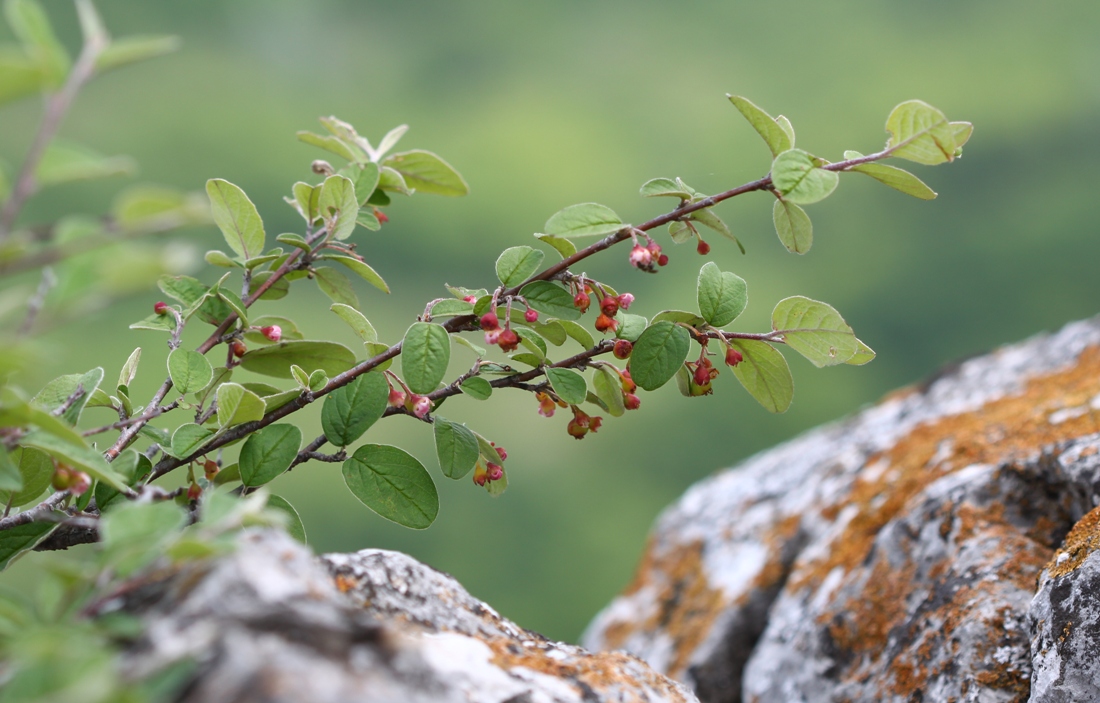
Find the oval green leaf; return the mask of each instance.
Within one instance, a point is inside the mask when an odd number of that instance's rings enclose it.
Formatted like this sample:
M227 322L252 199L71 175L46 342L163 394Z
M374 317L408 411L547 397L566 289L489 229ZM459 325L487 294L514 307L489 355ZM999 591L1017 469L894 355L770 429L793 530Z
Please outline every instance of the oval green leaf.
M344 462L342 472L345 482L355 497L380 516L412 529L424 529L431 525L438 513L438 495L435 485L424 466L414 457L399 448L387 445L367 444L358 448L352 457Z
M944 113L920 100L910 100L895 107L888 117L885 128L891 135L886 145L890 155L927 165L933 165L953 161L958 147L955 136L957 128L949 122ZM968 137L969 130L960 130L961 134Z
M584 403L588 391L585 379L581 374L573 370L564 368L547 367L545 371L547 378L556 394L566 403L573 405Z
M302 544L308 544L307 536L304 524L297 510L284 498L280 496L272 494L268 498L266 507L285 515L286 519L285 529L288 534Z
M407 331L402 345L401 363L405 382L414 393L425 394L435 391L446 372L450 356L450 344L449 335L443 327L434 323L416 322L411 325Z
M467 379L460 384L460 387L465 394L477 400L487 400L492 394L493 388L487 379L476 376Z
M326 226L336 240L346 239L354 230L359 209L355 186L350 179L339 175L334 175L326 178L321 187L318 202L318 212Z
M582 314L573 306L573 298L563 287L548 281L535 281L524 286L520 293L534 309L549 316L566 320L577 320Z
M772 312L772 328L782 334L785 342L819 368L844 363L858 351L859 343L850 327L836 310L827 304L801 296L793 296L780 301Z
M384 280L374 269L364 262L356 258L350 256L334 255L327 255L319 258L335 261L343 265L368 282L373 286L386 293L390 293L390 289Z
M383 414L387 406L389 386L384 375L379 372L369 372L360 376L347 385L337 389L328 395L324 402L321 415L322 427L329 441L334 445L344 447L350 445L365 433Z
M426 150L411 150L406 152L396 153L385 159L384 164L401 174L407 186L420 192L455 197L467 195L470 189L460 174L449 164L437 155Z
M808 153L799 149L790 149L779 154L772 163L772 181L785 200L791 203L803 205L813 204L829 196L837 186L839 179L838 174L818 167L816 160Z
M218 406L217 411L219 425L224 428L230 426L258 420L262 418L266 409L264 401L255 393L236 383L223 383L218 389L216 394Z
M452 479L461 479L473 469L480 455L479 444L473 432L463 425L451 422L437 415L434 424L434 434L438 459L442 473Z
M773 209L773 222L781 243L792 253L803 254L809 251L813 240L812 224L806 212L796 204L781 200L777 200Z
M507 287L513 287L523 282L537 270L544 257L543 252L527 246L517 246L504 250L496 262L495 269L499 280Z
M334 302L357 308L359 304L358 298L348 278L342 273L330 267L317 267L314 271L315 279L320 290Z
M697 285L697 297L701 315L707 323L715 327L721 327L727 325L739 316L747 306L747 284L743 279L733 273L721 271L714 262L707 262L700 270Z
M625 407L619 374L606 366L600 365L596 370L593 380L594 391L608 413L614 417L621 417L625 412Z
M197 352L177 348L169 354L167 362L168 370L174 386L181 393L188 393L200 390L210 382L213 376L213 368L207 359L201 354Z
M265 238L262 220L256 208L241 188L223 179L211 179L207 181L206 189L211 205L213 219L221 231L229 247L243 260L260 255L264 250Z
M773 154L775 156L791 148L793 144L786 132L769 114L747 99L741 96L727 95L728 98L763 139Z
M782 354L768 343L756 340L730 339L731 345L742 353L743 361L733 368L734 375L751 396L770 412L777 413L785 412L789 408L793 395L793 379L786 361Z
M245 442L240 452L239 467L242 481L246 486L255 487L269 482L289 469L299 450L302 438L301 430L297 426L289 424L273 424L251 434Z
M643 184L640 189L640 194L644 197L659 197L663 196L672 197L676 197L685 200L690 200L694 195L683 188L675 181L667 178L654 178Z
M623 228L623 223L616 213L608 207L595 203L583 203L567 207L551 216L545 225L545 234L566 237L593 236L611 234Z
M654 390L662 386L670 380L687 357L690 344L690 335L686 329L669 321L660 321L647 328L635 343L631 357L631 375L636 384L646 390Z
M290 368L293 363L308 371L320 369L330 376L334 376L347 370L355 365L355 355L350 349L338 343L325 341L292 340L250 351L241 358L241 366L247 370L263 375L288 379L292 378Z

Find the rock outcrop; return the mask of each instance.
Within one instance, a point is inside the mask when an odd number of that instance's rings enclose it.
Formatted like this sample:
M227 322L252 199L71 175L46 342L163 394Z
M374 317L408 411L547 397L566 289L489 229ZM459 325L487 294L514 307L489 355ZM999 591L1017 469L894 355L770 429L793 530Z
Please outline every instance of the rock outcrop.
M1082 322L960 364L922 386L904 390L842 422L817 429L697 484L659 518L633 583L593 621L582 643L590 650L624 650L645 659L658 670L691 686L703 702L948 701L1100 701L1100 515L1093 511L1100 498L1100 320Z
M591 654L575 646L554 642L515 625L466 592L454 579L399 553L377 550L314 557L307 549L277 530L245 533L233 553L144 574L98 605L93 615L121 612L140 617L145 632L126 654L121 670L139 680L179 662L193 662L178 700L182 703L214 702L315 703L366 701L373 703L483 702L490 703L688 702L697 700L684 687L658 674L636 657L620 653Z

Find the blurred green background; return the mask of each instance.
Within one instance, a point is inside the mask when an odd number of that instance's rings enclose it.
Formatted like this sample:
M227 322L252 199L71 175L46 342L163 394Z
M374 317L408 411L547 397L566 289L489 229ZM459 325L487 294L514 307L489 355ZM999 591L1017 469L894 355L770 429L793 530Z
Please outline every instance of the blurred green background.
M494 500L467 480L450 482L436 471L430 428L404 417L378 424L365 437L413 450L433 471L442 496L439 520L423 533L396 527L367 510L344 489L337 464L307 464L272 485L301 511L315 550L401 549L457 577L469 590L526 627L569 641L629 579L655 515L694 481L820 423L839 418L952 360L1097 312L1098 206L1095 164L1100 155L1100 4L1083 0L1046 4L1014 0L731 3L711 1L408 2L255 0L166 2L104 0L99 6L114 35L166 32L182 35L184 49L176 54L107 75L90 86L62 129L63 136L140 161L140 179L199 191L207 177L222 177L241 185L259 206L270 238L301 223L280 199L322 153L295 141L296 129L319 130L316 117L335 113L374 140L400 122L413 127L400 147L434 149L461 171L471 186L470 197L397 199L382 233L357 233L361 251L392 285L392 297L360 285L362 308L388 342L396 341L427 300L445 294L442 283L488 288L500 249L531 240L549 215L572 202L601 201L635 223L660 213L663 203L639 198L637 186L655 176L680 176L702 192L718 192L767 172L768 150L723 96L735 92L794 122L800 146L835 160L845 148L869 153L884 144L883 122L895 103L918 97L977 127L961 162L936 168L913 167L941 196L931 203L916 201L856 174L845 178L837 195L812 208L816 244L804 258L785 253L772 230L770 196L752 194L717 207L749 250L743 258L729 241L711 236L714 260L748 280L751 302L740 328L764 329L775 301L797 293L833 303L880 356L869 367L818 370L791 355L797 388L793 408L781 417L765 413L723 372L713 397L683 400L672 386L644 396L642 408L578 443L566 435L564 417L540 418L530 395L502 392L486 403L458 397L445 410L508 448L510 489ZM142 403L165 376L163 336L126 329L161 296L149 290L44 334L47 352L19 380L31 390L55 376L102 364L110 381L134 346L146 349L134 396ZM653 277L629 268L625 249L593 260L587 272L637 296L636 313L694 305L694 280L702 260L689 244L676 249L661 235L672 264ZM355 342L313 287L301 284L290 298L258 307L294 318L309 337ZM100 211L122 181L60 188L32 202L23 220L46 221L68 212ZM0 158L17 165L40 113L33 98L0 111ZM78 34L69 2L45 0L64 37L74 45ZM225 245L212 227L169 236L202 251ZM307 437L319 432L318 408L301 419ZM85 414L88 425L111 421L98 409ZM457 349L453 369L463 370L473 359Z

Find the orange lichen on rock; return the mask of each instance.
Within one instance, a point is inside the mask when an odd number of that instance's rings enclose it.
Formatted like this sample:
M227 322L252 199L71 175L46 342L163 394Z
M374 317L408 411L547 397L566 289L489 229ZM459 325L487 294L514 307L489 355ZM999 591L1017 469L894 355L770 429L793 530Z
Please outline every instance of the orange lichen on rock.
M522 668L548 675L563 681L571 682L583 691L629 690L641 683L658 692L668 700L686 700L667 678L656 673L637 657L620 652L586 653L582 656L571 657L551 656L546 643L536 640L519 643L508 638L495 638L484 641L493 652L492 663L504 670Z
M1068 369L1030 379L1022 392L990 401L977 410L950 416L916 427L882 455L868 458L867 466L886 458L890 467L868 480L858 478L841 506L855 505L860 509L826 556L799 569L796 581L788 586L795 590L819 585L828 573L838 566L849 571L864 561L875 537L886 524L901 512L907 502L938 478L975 463L995 464L1036 455L1043 447L1100 430L1100 425L1090 412L1053 424L1048 419L1049 414L1062 408L1085 405L1100 392L1100 348L1091 347L1082 352L1076 363ZM951 455L933 466L928 465L946 440L953 442Z
M1070 531L1046 568L1049 575L1054 578L1066 575L1077 569L1086 558L1100 547L1100 507L1097 507L1080 519Z

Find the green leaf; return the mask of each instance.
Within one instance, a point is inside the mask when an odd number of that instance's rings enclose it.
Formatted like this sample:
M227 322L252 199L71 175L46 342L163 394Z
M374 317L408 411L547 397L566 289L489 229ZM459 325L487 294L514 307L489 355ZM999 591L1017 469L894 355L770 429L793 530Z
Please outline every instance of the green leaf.
M293 199L283 198L295 208L308 224L312 225L319 215L319 200L321 188L304 182L296 182L292 187ZM309 245L294 244L308 251ZM279 235L280 237L291 236L304 240L298 235Z
M697 299L701 315L707 323L714 327L723 327L738 317L747 306L747 284L741 277L729 272L722 272L714 262L707 262L700 270L697 283Z
M11 507L20 507L35 500L50 486L54 470L53 462L47 454L39 450L28 447L17 447L8 456L8 460L19 472L22 487L13 493L9 490L0 491L0 503L7 505L10 500Z
M688 241L698 233L692 225L687 222L676 220L669 223L669 234L673 242L677 244L682 244Z
M243 302L237 294L230 291L221 289L220 282L211 292L233 312L237 315L243 326L249 326L247 310ZM226 274L227 277L232 274Z
M775 118L775 121L783 131L789 139L790 147L794 149L796 140L795 132L792 124L784 115L780 115Z
M887 119L886 129L891 135L886 146L893 156L928 165L933 165L953 161L958 146L955 139L956 129L941 111L919 100L910 100L895 107Z
M882 164L868 163L851 167L849 170L865 174L900 192L925 200L931 200L937 197L936 193L915 175L902 169ZM859 158L864 156L858 152L844 151L845 159Z
M705 208L691 213L690 218L730 239L737 241L736 237L734 237L726 224L709 208Z
M873 360L876 355L874 351L862 341L857 339L858 348L855 354L845 362L847 365L861 366Z
M573 306L573 297L563 288L557 284L546 281L535 281L524 286L520 293L534 309L549 316L566 320L577 320L582 314Z
M486 353L485 349L472 343L472 342L458 334L450 335L453 342L465 347L474 353L479 358L484 357Z
M131 175L136 171L136 164L131 158L122 156L106 157L92 150L77 144L54 140L47 148L36 170L36 180L39 187L46 187L76 181Z
M292 340L249 351L241 360L241 366L247 370L263 375L287 379L291 378L290 365L296 364L309 371L320 369L330 376L334 376L355 366L355 355L350 349L338 343L326 341Z
M304 251L310 251L312 247L302 236L295 233L284 233L276 236L277 241L303 250Z
M633 342L644 332L648 324L648 320L643 316L630 314L620 311L617 315L616 319L619 323L619 327L616 331L615 336L620 339L624 339Z
M169 354L167 364L170 376L175 387L180 393L188 393L200 390L208 384L213 376L213 369L208 360L200 353L179 348Z
M148 36L134 36L113 40L96 58L95 68L98 73L103 73L113 69L176 52L182 46L179 37L168 35L150 35Z
M840 179L837 173L820 168L816 159L801 149L790 149L779 154L772 163L772 178L773 184L787 202L803 205L813 204L829 196L835 189Z
M695 313L676 310L666 310L658 313L651 319L651 324L666 320L672 322L676 322L683 323L696 328L702 326L707 321Z
M323 431L330 442L336 446L345 447L356 441L376 422L384 415L388 402L389 386L385 377L381 372L369 372L358 377L348 384L335 390L326 397L322 410L321 418Z
M441 325L423 322L416 322L411 325L404 336L401 356L404 379L410 390L418 394L426 394L436 390L446 372L450 357L450 342L448 333Z
M0 491L5 495L9 495L13 492L17 492L24 488L24 482L18 466L13 462L8 453L1 445L0 447Z
M442 299L432 305L431 310L432 317L440 317L473 314L474 305L463 300L453 299Z
M593 381L594 391L608 413L614 417L621 417L625 412L625 407L619 374L606 366L600 365L596 369Z
M480 455L478 441L473 432L463 425L452 422L435 415L434 433L437 455L441 469L445 476L452 479L461 479L473 469Z
M375 158L381 158L400 141L401 137L408 131L409 127L403 124L392 129L380 140L378 148L375 151Z
M547 378L556 394L565 402L572 405L576 405L584 402L588 391L586 382L583 376L579 373L570 369L563 368L547 367L545 371Z
M377 342L378 339L376 330L362 313L350 306L338 303L334 303L329 309L338 316L365 342Z
M117 386L121 388L128 388L136 376L138 366L140 361L141 353L141 349L139 346L131 353L121 369Z
M546 234L564 237L571 237L604 235L616 232L623 228L624 224L615 212L608 207L595 203L583 203L567 207L553 215L546 223L544 228Z
M827 304L801 296L793 296L780 301L772 312L772 328L782 333L784 340L790 347L804 356L819 368L844 363L859 350L859 343L852 330L837 311Z
M583 349L591 349L595 344L595 340L589 331L579 324L570 320L556 320L564 329L569 337L575 340Z
M399 192L405 195L411 195L413 191L408 186L401 173L389 167L383 166L380 171L379 189L388 191ZM374 195L368 201L369 204L379 204L374 201Z
M37 63L20 50L8 47L0 46L0 105L39 91L43 84L43 73Z
M689 200L693 197L693 193L689 193L685 189L681 188L679 183L671 179L665 178L654 178L643 184L640 189L640 194L645 197L656 197L663 196L676 197L685 200Z
M545 356L533 353L522 352L511 355L510 359L516 362L525 364L534 367L538 367L542 365L545 360Z
M77 388L82 388L82 393L68 408L61 416L63 420L71 425L75 425L92 395L99 387L104 375L104 371L100 366L83 374L74 374L62 376L48 383L32 400L47 411L52 413L59 408L76 392Z
M67 52L55 34L46 13L40 4L34 0L6 0L4 7L6 19L12 31L22 44L24 49L37 65L47 84L52 87L60 87L70 69L70 59Z
M163 555L165 547L174 539L186 524L187 518L183 510L170 501L154 503L129 503L109 512L101 518L100 529L105 560L114 566L114 571L124 578Z
M793 146L792 141L777 121L756 105L742 96L727 95L728 98L763 139L775 157Z
M492 394L493 388L487 380L478 376L474 376L467 379L460 384L460 387L465 394L477 400L487 400Z
M365 280L372 285L385 293L390 293L389 287L379 274L371 267L361 260L350 256L338 255L326 255L319 258L335 261L348 268L357 275Z
M301 430L293 424L273 424L251 434L245 442L240 452L239 466L242 481L245 486L253 487L262 485L269 482L289 469L299 450L302 438Z
M222 383L217 392L218 407L217 411L219 426L226 427L259 420L263 417L265 410L265 405L262 399L256 394L248 390L238 383Z
M381 223L378 218L373 212L361 208L356 218L356 224L362 226L370 231L377 231L381 229Z
M961 155L961 149L969 140L973 132L973 125L969 122L962 121L958 122L949 122L953 130L956 144L956 158Z
M690 344L690 335L686 329L669 321L659 321L646 329L634 344L631 360L631 375L636 384L646 390L654 390L662 386L670 380L687 357Z
M232 375L232 369L223 366L214 369L212 380L202 389L192 395L200 405L204 405L207 399L217 388L222 383L229 380Z
M211 265L227 268L240 268L241 264L235 261L222 251L218 250L209 250L204 256L204 260Z
M352 457L344 462L342 472L345 481L352 493L369 508L384 518L414 529L424 529L431 525L438 513L438 496L435 485L427 471L417 459L399 448L387 445L367 444L358 448Z
M351 145L335 136L321 135L307 131L298 131L296 135L299 141L317 147L335 154L349 161L366 162L366 154L360 149Z
M265 237L262 220L256 208L241 188L223 179L209 179L206 188L211 205L214 221L221 231L229 247L242 259L248 259L262 254L265 244Z
M343 176L334 175L328 177L322 185L318 201L318 212L327 227L335 239L340 240L346 239L354 230L359 210L355 187L351 180Z
M516 246L505 250L498 258L495 266L498 279L507 287L513 287L520 284L537 271L544 257L543 252L527 246Z
M448 196L466 196L470 190L462 177L455 169L437 155L431 152L422 150L412 150L406 152L396 153L385 159L383 163L401 174L407 186L420 192Z
M328 382L328 376L323 369L316 369L310 375L308 381L308 386L311 391L320 391Z
M34 430L23 437L21 441L22 445L37 448L70 465L91 475L91 477L108 484L117 490L124 491L128 490L121 478L117 475L99 452L85 446L77 446L42 430Z
M44 522L32 522L12 527L0 532L0 570L6 569L11 562L24 553L32 549L46 538L58 525L54 523Z
M357 308L359 302L350 281L345 275L330 267L319 267L314 270L315 279L320 290L336 303L345 304Z
M125 449L111 464L112 468L120 475L127 484L132 486L145 477L152 470L152 463L148 458L132 449ZM121 493L105 484L97 483L94 492L95 503L101 513L113 504L122 504L126 502Z
M532 330L524 330L520 337L520 342L522 346L532 352L542 360L545 360L547 355L547 346L545 341L542 337Z
M285 515L287 519L285 527L287 533L296 540L303 544L308 544L307 536L304 524L299 514L293 506L284 498L280 496L272 494L268 498L266 507L279 512Z
M773 208L773 222L781 242L791 253L804 254L812 247L812 224L808 216L803 209L793 203L781 200L777 200Z
M289 283L291 279L291 274L287 274L279 278L260 295L260 300L277 300L285 297L289 292ZM261 271L253 274L250 284L249 289L251 295L260 288L270 277L274 275L274 271Z
M179 459L185 459L200 449L215 433L211 430L193 423L186 423L181 425L173 432L169 450L164 450Z
M388 344L376 342L364 342L364 346L367 351L368 358L374 358L388 351L389 347ZM392 357L379 363L374 369L380 372L389 369L393 362ZM452 335L454 338L458 335Z
M731 339L729 343L743 355L743 361L733 368L734 375L746 390L769 412L778 413L785 412L790 405L793 395L793 379L786 361L782 354L768 343L756 340Z
M575 245L569 240L553 235L540 233L536 233L534 236L541 241L545 242L556 250L563 258L567 258L575 254L577 250Z
M380 178L380 169L377 163L372 162L368 162L359 168L355 183L355 192L361 205L365 205L371 194L377 188Z
M179 302L186 308L191 308L205 296L209 288L196 279L188 276L173 276L163 275L158 280L158 286L166 295Z

